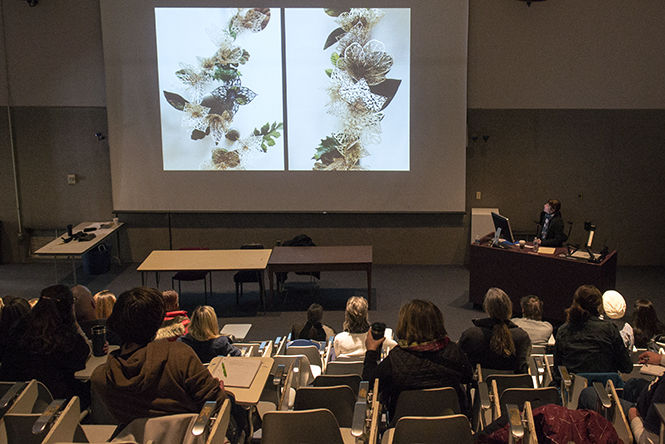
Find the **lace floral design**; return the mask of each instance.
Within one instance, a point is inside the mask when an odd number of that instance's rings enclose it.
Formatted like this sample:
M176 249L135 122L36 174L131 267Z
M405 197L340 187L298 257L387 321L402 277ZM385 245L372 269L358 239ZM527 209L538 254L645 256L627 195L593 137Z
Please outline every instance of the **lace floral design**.
M216 51L210 57L199 57L199 66L183 66L174 74L182 83L187 94L186 98L174 92L164 91L164 96L169 104L183 113L182 126L191 131L191 140L205 140L209 135L213 143L211 147L211 160L202 163L200 168L221 170L234 169L243 169L247 163L266 153L269 147L275 145L274 138L281 137L282 123L267 123L242 137L238 130L232 128L234 118L241 108L254 100L258 93L242 85L240 67L250 62L250 53L235 42L238 36L245 32L258 33L266 28L271 16L269 8L238 8L236 13L230 18L227 25L214 40L217 47Z
M353 170L362 169L361 160L369 154L367 146L381 143L381 121L384 116L383 111L388 105L396 93L401 80L386 78L394 63L393 57L387 53L384 43L372 38L372 29L385 15L384 11L371 8L354 8L346 10L324 10L329 15L335 17L339 27L332 32L324 45L324 50L336 43L335 50L330 57L333 67L326 70L326 74L331 78L328 90L330 101L327 105L327 112L339 118L341 130L322 139L313 157L315 170Z

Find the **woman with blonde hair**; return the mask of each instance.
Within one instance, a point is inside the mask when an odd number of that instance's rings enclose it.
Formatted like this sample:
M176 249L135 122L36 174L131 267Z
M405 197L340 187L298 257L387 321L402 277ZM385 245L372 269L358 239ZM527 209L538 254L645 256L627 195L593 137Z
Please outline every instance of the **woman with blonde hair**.
M516 325L510 320L512 313L512 302L504 291L493 286L486 293L483 305L484 310L489 317L482 319L473 319L474 326L464 331L459 341L459 345L466 354L473 365L479 364L484 368L500 370L511 370L517 373L528 373L528 358L531 348L531 342L527 333Z
M97 319L107 319L111 314L116 301L116 297L113 293L108 290L102 290L94 295L93 299L95 303L95 312Z
M189 325L189 333L177 339L193 348L202 363L207 363L217 356L240 356L241 352L237 347L233 346L229 338L219 334L219 329L217 316L214 310L211 306L199 306L192 312L191 321Z
M362 297L354 296L347 301L343 326L344 331L335 336L333 345L336 359L355 360L363 360L366 350L365 341L370 326L368 318L368 303L366 299ZM384 344L384 351L388 351L397 344L394 340L387 338Z

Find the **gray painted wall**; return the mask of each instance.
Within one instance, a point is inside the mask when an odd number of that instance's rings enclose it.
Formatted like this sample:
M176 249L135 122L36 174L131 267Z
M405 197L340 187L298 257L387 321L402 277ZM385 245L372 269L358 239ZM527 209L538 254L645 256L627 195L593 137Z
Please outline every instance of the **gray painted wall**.
M534 221L545 198L556 197L562 199L564 219L574 221L573 240L584 240L583 220L593 220L599 227L594 245L619 249L620 265L665 264L659 220L665 220L664 189L660 176L665 167L665 57L665 41L659 31L665 15L665 4L658 0L645 0L635 9L618 0L554 0L527 6L518 1L470 0L468 134L479 136L467 148L467 215L472 207L498 207L511 218L515 231L534 232ZM59 228L83 220L104 220L112 216L108 145L112 140L97 141L94 132L107 133L99 6L91 0L42 1L35 9L18 0L1 0L7 39L8 77L4 75L5 52L0 52L0 220L4 225L0 240L3 261L26 261L28 243L18 239L7 108L10 104L23 222L27 228ZM120 215L129 224L122 241L124 259L141 260L151 249L203 245L225 249L256 241L269 245L305 232L320 245L373 243L376 263L433 264L464 263L467 252L469 218L465 215L393 214L382 215L258 214L171 215L171 240L166 215ZM65 185L68 172L77 174L81 181L73 186ZM480 201L475 199L476 190L482 193Z

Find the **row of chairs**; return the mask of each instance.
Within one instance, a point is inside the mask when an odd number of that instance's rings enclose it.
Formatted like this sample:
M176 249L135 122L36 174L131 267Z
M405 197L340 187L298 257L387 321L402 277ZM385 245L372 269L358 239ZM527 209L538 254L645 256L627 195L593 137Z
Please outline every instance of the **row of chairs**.
M68 400L62 399L53 399L47 388L35 379L27 382L0 382L0 444L20 443L24 444L85 443L96 443L109 442L112 437L117 441L132 443L165 442L163 438L168 437L168 442L199 444L223 444L230 419L230 401L226 400L220 405L215 402L206 403L199 414L183 414L152 418L144 418L135 420L118 432L115 424L103 425L80 424L87 412L81 412L79 398L75 396Z

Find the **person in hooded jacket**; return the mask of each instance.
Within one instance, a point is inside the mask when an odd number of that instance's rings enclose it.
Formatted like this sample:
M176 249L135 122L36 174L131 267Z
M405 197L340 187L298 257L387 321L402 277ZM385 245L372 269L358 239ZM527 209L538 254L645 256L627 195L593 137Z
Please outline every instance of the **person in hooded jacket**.
M379 378L379 387L382 404L387 405L391 418L394 414L397 400L401 391L443 387L452 387L456 390L462 411L468 415L470 408L469 401L461 384L470 383L473 377L473 370L469 361L457 344L450 340L445 329L442 314L438 307L430 301L412 300L400 308L397 330L398 346L392 348L387 357L377 364L380 348L386 337L377 340L372 337L371 330L367 333L364 365L362 378L372 385L375 378Z
M120 349L110 353L107 362L94 370L91 379L93 393L99 394L110 412L120 424L127 424L134 419L184 413L197 413L206 401L222 401L227 397L222 383L205 368L192 348L181 342L153 339L162 322L164 314L164 303L160 292L156 289L141 287L124 292L119 296L112 313L107 322L107 326L120 334L122 344Z

